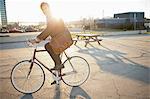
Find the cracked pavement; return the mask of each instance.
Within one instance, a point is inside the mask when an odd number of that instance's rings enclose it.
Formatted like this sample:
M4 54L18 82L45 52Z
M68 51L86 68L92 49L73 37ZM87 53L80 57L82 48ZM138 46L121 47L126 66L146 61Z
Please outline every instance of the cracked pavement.
M11 84L10 80L10 76L11 70L16 63L22 60L31 58L33 49L26 46L24 42L5 43L1 43L0 46L1 47L0 54L0 99L150 99L150 41L150 35L128 35L126 36L113 36L103 37L102 45L98 45L98 44L93 42L88 45L84 48L84 42L77 43L77 46L72 46L67 50L67 54L71 56L78 55L85 58L89 62L91 70L90 78L82 85L79 87L70 87L64 84L62 81L60 85L49 85L53 80L52 75L45 70L46 74L46 80L44 85L41 90L33 94L23 94L15 90ZM40 53L36 55L40 60L50 67L52 67L48 65L53 63L52 60L47 53ZM10 38L8 37L3 37L3 40ZM44 44L40 44L39 48L43 48L42 45Z

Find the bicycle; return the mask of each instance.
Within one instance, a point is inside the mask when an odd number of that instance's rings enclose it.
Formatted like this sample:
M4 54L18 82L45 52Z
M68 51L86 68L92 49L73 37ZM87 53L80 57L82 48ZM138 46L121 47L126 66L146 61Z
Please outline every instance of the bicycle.
M83 57L77 56L73 56L69 57L65 52L61 53L65 55L66 59L63 63L63 64L65 68L61 69L57 71L58 70L52 70L45 65L39 60L36 57L36 53L39 52L43 52L47 50L38 50L36 45L36 47L35 46L33 56L32 58L28 60L24 60L17 63L13 68L11 72L11 82L14 88L18 91L22 93L27 94L34 93L40 90L44 84L45 80L45 73L43 69L44 68L46 69L55 77L54 82L51 83L51 85L54 84L60 84L58 83L62 80L66 85L73 87L75 86L79 86L81 85L88 79L90 72L90 68L88 63ZM61 58L62 60L62 56L61 54Z

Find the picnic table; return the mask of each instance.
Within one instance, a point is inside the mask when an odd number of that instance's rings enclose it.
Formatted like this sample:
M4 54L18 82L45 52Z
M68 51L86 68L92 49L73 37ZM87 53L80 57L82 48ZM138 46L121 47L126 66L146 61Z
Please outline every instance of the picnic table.
M76 34L76 39L74 41L76 42L73 44L77 45L75 44L79 41L85 41L85 48L87 45L88 44L91 42L96 42L100 45L101 45L100 42L101 40L102 42L102 39L98 39L98 36L101 36L98 34Z

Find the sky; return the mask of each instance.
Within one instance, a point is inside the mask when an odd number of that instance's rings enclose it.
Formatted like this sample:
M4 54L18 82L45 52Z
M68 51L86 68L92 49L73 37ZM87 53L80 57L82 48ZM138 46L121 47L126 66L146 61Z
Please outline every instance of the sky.
M50 6L53 14L55 17L59 17L62 18L66 21L71 21L78 20L82 18L104 18L113 17L113 14L117 13L130 12L145 12L145 16L146 18L150 18L150 0L6 0L6 8L7 12L8 22L41 22L45 21L45 17L40 9L40 3L44 1L49 3Z

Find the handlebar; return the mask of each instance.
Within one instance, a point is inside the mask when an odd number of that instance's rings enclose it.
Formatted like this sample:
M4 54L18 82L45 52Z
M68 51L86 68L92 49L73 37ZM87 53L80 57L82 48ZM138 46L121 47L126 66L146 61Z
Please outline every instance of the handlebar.
M28 40L27 39L26 44L30 47L34 47L36 49L38 44L33 44Z
M29 47L34 47L35 52L43 52L47 50L41 50L39 49L37 50L38 43L34 44L32 44L28 39L26 42Z

